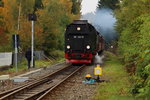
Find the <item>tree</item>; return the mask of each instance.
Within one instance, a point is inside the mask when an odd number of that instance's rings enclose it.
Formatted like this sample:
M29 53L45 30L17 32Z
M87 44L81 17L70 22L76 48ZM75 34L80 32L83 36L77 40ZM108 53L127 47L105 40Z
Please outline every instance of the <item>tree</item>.
M28 15L29 13L33 13L37 14L38 19L35 23L35 49L42 49L46 51L48 53L52 52L51 51L56 49L63 50L63 43L64 45L63 38L66 25L70 23L73 19L79 19L80 13L76 11L75 10L73 14L72 12L73 2L69 0L43 0L3 0L5 6L3 7L4 8L0 7L0 27L4 30L0 33L3 33L3 35L6 35L8 39L7 38L9 44L6 45L11 45L10 41L11 43L12 34L18 33L20 36L21 48L24 50L30 46L31 42L31 22L28 21ZM19 10L21 7L20 14L20 27L18 32L18 20ZM77 9L78 8L77 5L75 8ZM11 51L11 48L9 48L9 51ZM75 4L75 6L77 2L74 2Z
M119 0L100 0L98 4L99 9L100 8L104 8L102 7L106 8L109 8L114 10L114 9L118 8L118 5L117 5L119 2Z
M77 0L72 0L72 4L73 2L72 7L71 13L72 12L74 14L79 14L80 12L80 2L77 2Z
M42 0L35 0L34 11L35 12L39 9L43 9L44 7L43 2L42 4Z
M4 4L2 0L0 0L0 7L4 7Z
M47 52L45 53L49 54L56 49L59 50L63 50L64 42L64 34L66 26L67 25L74 19L77 18L79 18L79 12L78 14L74 14L71 12L72 10L73 3L71 1L61 0L54 0L48 1L50 0L45 0L43 1L44 9L37 10L37 14L40 15L39 18L38 22L41 28L43 29L44 39L45 40L42 47Z
M147 99L149 98L150 88L149 89L150 83L149 85L150 79L150 75L149 71L150 67L149 61L150 62L150 39L150 31L149 27L150 23L150 12L149 7L150 9L150 4L149 0L122 0L124 1L120 2L120 8L115 11L115 12L117 19L116 28L120 34L119 41L118 40L119 47L118 49L124 63L130 73L134 73L136 78L132 80L135 82L133 86L132 93L135 94L137 95L135 96L144 97L142 98Z

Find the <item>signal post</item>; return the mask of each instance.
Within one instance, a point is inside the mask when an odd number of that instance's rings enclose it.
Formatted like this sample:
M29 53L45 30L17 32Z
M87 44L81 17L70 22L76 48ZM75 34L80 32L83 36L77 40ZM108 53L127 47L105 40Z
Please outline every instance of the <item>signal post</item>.
M19 40L19 35L18 34L14 34L13 36L12 34L13 42L13 46L15 49L15 54L14 52L15 60L16 72L18 72L18 54Z
M31 41L31 67L34 67L34 23L37 19L36 14L32 13L34 14L29 14L28 16L28 20L31 21L32 25L32 29L31 32L32 30Z

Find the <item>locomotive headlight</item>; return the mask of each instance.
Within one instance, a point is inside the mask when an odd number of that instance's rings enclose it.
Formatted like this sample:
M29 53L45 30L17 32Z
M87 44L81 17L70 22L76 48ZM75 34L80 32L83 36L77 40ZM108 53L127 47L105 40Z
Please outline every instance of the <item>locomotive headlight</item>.
M80 31L82 29L79 27L77 27L77 30Z
M67 45L67 49L70 49L70 45Z
M90 49L90 46L88 45L85 47L88 49Z

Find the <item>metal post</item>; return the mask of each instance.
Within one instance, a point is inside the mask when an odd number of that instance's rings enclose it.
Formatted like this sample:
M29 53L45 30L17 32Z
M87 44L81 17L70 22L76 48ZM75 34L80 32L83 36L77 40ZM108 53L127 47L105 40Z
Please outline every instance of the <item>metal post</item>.
M34 13L32 14L27 15L30 17L28 18L30 22L31 20L32 24L32 36L31 39L32 37L31 42L31 67L32 67L36 66L34 64L34 21L38 20L37 19L35 14Z
M20 27L20 20L21 8L21 0L20 2L19 8L18 21L18 26L17 35L19 33Z
M31 53L31 67L34 67L34 21L32 19L31 23L32 21L32 34L31 45L32 47L31 50L32 48Z
M17 57L18 59L17 55L18 51L17 44L17 35L15 35L15 60L16 72L18 72L18 63L17 65L18 62Z

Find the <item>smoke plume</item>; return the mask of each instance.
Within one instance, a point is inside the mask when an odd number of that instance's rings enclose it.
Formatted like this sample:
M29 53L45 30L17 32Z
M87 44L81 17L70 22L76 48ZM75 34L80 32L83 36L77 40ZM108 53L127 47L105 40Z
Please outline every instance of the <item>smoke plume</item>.
M95 12L87 13L83 15L82 15L81 19L85 20L89 20L87 21L92 24L97 30L104 38L106 42L110 43L111 41L116 39L117 37L116 31L115 31L114 27L116 20L114 16L113 17L113 13L112 10L108 8L104 8L100 9L97 8Z

